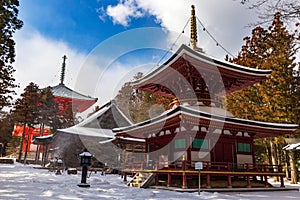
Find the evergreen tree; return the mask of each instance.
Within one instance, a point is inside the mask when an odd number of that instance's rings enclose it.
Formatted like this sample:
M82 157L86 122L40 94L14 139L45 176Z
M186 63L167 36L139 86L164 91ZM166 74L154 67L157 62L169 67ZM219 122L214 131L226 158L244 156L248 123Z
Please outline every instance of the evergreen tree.
M1 147L2 147L0 150L0 156L3 156L7 155L7 148L12 138L12 134L14 126L14 123L10 113L2 112L0 114L0 143L2 144Z
M268 69L272 70L271 76L265 81L246 88L227 97L227 108L236 116L243 118L262 121L268 121L282 123L290 123L294 122L294 115L291 111L294 100L293 92L291 89L294 81L293 74L293 68L296 66L295 61L294 36L288 33L281 20L279 14L276 14L272 25L267 31L260 27L255 28L252 33L252 38L246 37L245 39L246 43L242 48L242 50L237 58L231 60L232 62L246 66L263 69Z
M28 138L25 138L25 127L28 126L32 126L38 123L39 110L38 105L39 107L39 102L41 102L40 93L37 85L32 82L23 90L25 91L21 94L21 98L17 99L15 104L14 107L13 114L14 118L17 123L23 124L23 132L22 134L18 159L21 160L22 154L22 150L24 139L26 139L26 144L29 144L28 143ZM26 159L27 151L25 151L24 162Z
M152 118L159 115L167 109L172 99L163 96L150 93L149 92L139 91L133 88L130 83L125 83L115 98L116 102L118 106L127 117L136 123ZM136 79L140 79L142 77L142 73L139 73L133 77Z
M46 87L48 88L44 88L41 92L40 95L39 110L39 122L42 128L46 125L50 127L53 133L55 131L54 128L54 119L58 116L59 112L58 106L54 99L54 98L51 87ZM41 132L43 131L41 128Z
M13 73L15 71L11 65L14 61L15 55L15 43L13 39L13 35L15 31L19 29L23 26L23 22L18 19L18 12L19 0L0 0L0 18L1 16L0 25L0 110L5 106L9 105L12 98L11 94L14 94L14 90L13 90L16 86L14 82Z
M294 89L295 80L293 76L293 69L296 66L295 57L297 50L295 47L295 35L288 32L282 21L279 13L275 13L272 25L266 30L260 27L256 27L252 33L252 37L245 37L246 44L243 47L237 58L231 60L232 62L246 66L256 68L273 70L269 78L265 81L246 88L240 91L234 93L227 96L227 109L233 113L237 117L261 121L265 121L281 123L296 123L295 119L295 115L293 111L297 100ZM284 142L283 138L275 138L270 141L270 152L272 159L270 159L275 165L280 163L277 148ZM262 143L266 145L267 138Z
M54 99L54 98L51 87L47 87L40 91L40 102L38 102L38 117L40 128L40 136L42 136L43 135L45 126L51 127L50 128L51 132L55 133L54 121L58 114L58 106ZM35 160L36 164L39 159L40 151L40 145L37 145Z
M70 127L74 125L79 122L78 121L76 117L75 118L76 112L73 112L73 110L72 105L68 105L64 110L60 111L52 118L51 123L51 130L54 134L58 128L59 129Z

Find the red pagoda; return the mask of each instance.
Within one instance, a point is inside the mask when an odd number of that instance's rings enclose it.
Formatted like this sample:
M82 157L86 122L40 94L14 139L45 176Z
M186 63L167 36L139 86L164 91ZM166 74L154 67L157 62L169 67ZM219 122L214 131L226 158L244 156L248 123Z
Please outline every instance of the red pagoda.
M64 54L63 58L62 71L61 73L60 84L52 87L52 92L54 96L55 101L58 103L60 112L62 112L69 107L72 106L73 111L81 113L82 112L83 112L93 105L93 104L97 102L97 98L92 98L92 97L81 94L71 89L64 85L65 70L66 66L66 60L67 58Z
M197 36L195 10L192 6L190 47L183 44L172 57L156 69L130 85L139 90L170 97L175 99L170 108L159 116L137 124L113 129L117 141L128 139L144 140L144 161L138 160L133 156L124 164L123 171L125 176L130 173L135 173L137 178L133 179L129 185L133 186L144 187L149 183L150 177L154 177L155 185L172 186L180 186L184 188L190 188L198 184L198 170L195 170L196 163L201 166L201 182L205 188L213 187L210 180L225 180L228 187L235 187L232 182L242 177L245 183L244 187L253 187L258 176L263 186L268 187L267 176L281 176L281 186L284 187L283 178L285 176L280 165L264 165L256 163L254 149L254 139L280 136L293 133L299 126L295 124L270 123L237 118L223 108L222 98L227 94L264 80L270 75L271 70L262 70L250 68L216 59L205 54L197 46ZM133 146L130 153L134 153Z
M58 104L59 110L60 113L64 113L67 109L72 108L73 113L81 113L90 108L93 104L97 102L97 98L92 98L92 97L81 94L65 86L64 82L66 63L67 58L64 54L63 59L62 68L61 73L60 82L58 85L51 87L55 102ZM45 150L41 153L43 153L42 158L42 164L44 165L47 159L49 151L49 145L51 146L54 136L53 134L50 135L40 134L40 136L36 137L32 140L33 144L38 145L42 145Z

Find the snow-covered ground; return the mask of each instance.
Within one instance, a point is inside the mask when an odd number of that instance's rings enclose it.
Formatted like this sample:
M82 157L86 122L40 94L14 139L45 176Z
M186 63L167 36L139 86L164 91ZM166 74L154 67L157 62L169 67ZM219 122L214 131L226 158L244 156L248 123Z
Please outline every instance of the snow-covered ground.
M109 175L103 176L99 173L92 173L87 181L92 186L89 188L81 188L77 186L81 179L81 174L73 175L67 175L65 171L62 175L55 175L55 173L44 169L34 169L32 165L24 165L17 163L13 164L0 164L0 199L26 199L30 200L57 199L70 199L74 200L95 199L113 199L142 200L146 199L156 200L179 199L183 200L200 199L214 199L214 200L229 199L300 199L300 191L282 191L266 192L220 193L215 193L201 192L200 197L197 192L189 193L184 193L161 190L135 188L127 187L118 175ZM300 188L299 184L291 186L287 182L287 187L293 187Z

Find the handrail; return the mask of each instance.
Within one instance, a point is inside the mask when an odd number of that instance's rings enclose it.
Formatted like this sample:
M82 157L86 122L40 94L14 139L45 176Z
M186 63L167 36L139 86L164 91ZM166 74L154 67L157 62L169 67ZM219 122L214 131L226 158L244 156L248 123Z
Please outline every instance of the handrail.
M283 172L283 167L280 165L256 164L245 163L243 164L237 164L229 162L213 162L203 161L203 170L216 171L233 171L256 172ZM132 162L127 164L123 166L123 169L130 170L144 170L163 169L186 170L191 170L195 169L195 163L198 161L185 161L180 160L176 161L163 161L159 162L155 161L141 162Z

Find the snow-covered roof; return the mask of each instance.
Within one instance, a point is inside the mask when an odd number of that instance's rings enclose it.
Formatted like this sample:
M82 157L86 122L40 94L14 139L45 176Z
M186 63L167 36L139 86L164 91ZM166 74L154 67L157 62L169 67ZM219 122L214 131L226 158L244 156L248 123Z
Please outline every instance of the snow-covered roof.
M153 82L156 76L160 74L174 63L181 57L182 57L192 63L197 63L201 62L203 65L194 64L194 67L202 68L198 70L202 70L205 69L210 70L214 69L229 71L233 73L231 74L236 74L239 78L260 79L264 79L271 74L272 70L265 70L247 67L229 62L220 60L210 56L198 51L196 51L183 44L182 44L175 54L168 60L164 64L147 74L142 78L132 83L133 86L143 85L143 84L148 82Z
M35 139L46 139L54 137L53 136L53 134L49 134L51 135L41 136L36 136Z
M114 101L110 101L102 106L97 112L93 114L89 117L83 121L78 124L77 125L77 126L88 127L97 127L101 128L101 126L99 123L100 117L104 115L106 113L110 111L113 116L111 117L115 118L113 119L119 122L116 124L121 124L119 125L124 126L124 124L132 125L132 123L126 116L118 107L115 103Z
M54 136L53 134L49 134L51 135L41 136L34 137L33 142L35 144L47 144L51 143L54 137Z
M74 99L87 100L97 100L97 98L95 98L81 94L69 88L63 84L59 84L59 85L51 87L52 88L52 92L54 96L58 96L61 97Z
M105 138L114 138L114 134L111 129L105 129L95 128L91 128L76 126L75 124L75 126L63 129L59 129L58 132L66 133L70 134L74 134L82 136L96 137Z
M275 132L283 134L290 133L294 132L299 126L296 124L289 124L275 123L265 122L250 120L243 119L234 117L224 110L222 115L221 109L217 110L217 112L206 112L202 110L200 105L197 110L196 107L189 107L180 105L172 109L165 112L159 116L130 126L118 128L114 128L113 130L118 136L118 132L122 132L139 130L141 128L145 128L149 127L154 124L164 123L167 120L172 118L176 116L180 116L185 115L209 121L219 122L224 124L224 126L228 126L243 127L243 129L254 130L263 130L269 133ZM261 132L257 134L262 134Z
M292 144L289 144L282 148L285 150L297 151L298 150L299 152L300 148L300 143L296 143Z
M112 130L114 128L119 126L117 125L126 126L132 125L132 123L122 112L115 104L114 101L111 101L102 106L99 111L98 111L83 121L71 127L63 129L59 129L58 132L68 133L73 134L84 136L88 136L106 138L114 138L114 134Z
M144 139L134 138L124 137L120 136L122 137L118 137L118 139L128 141L138 142L142 142L142 143L147 141Z

